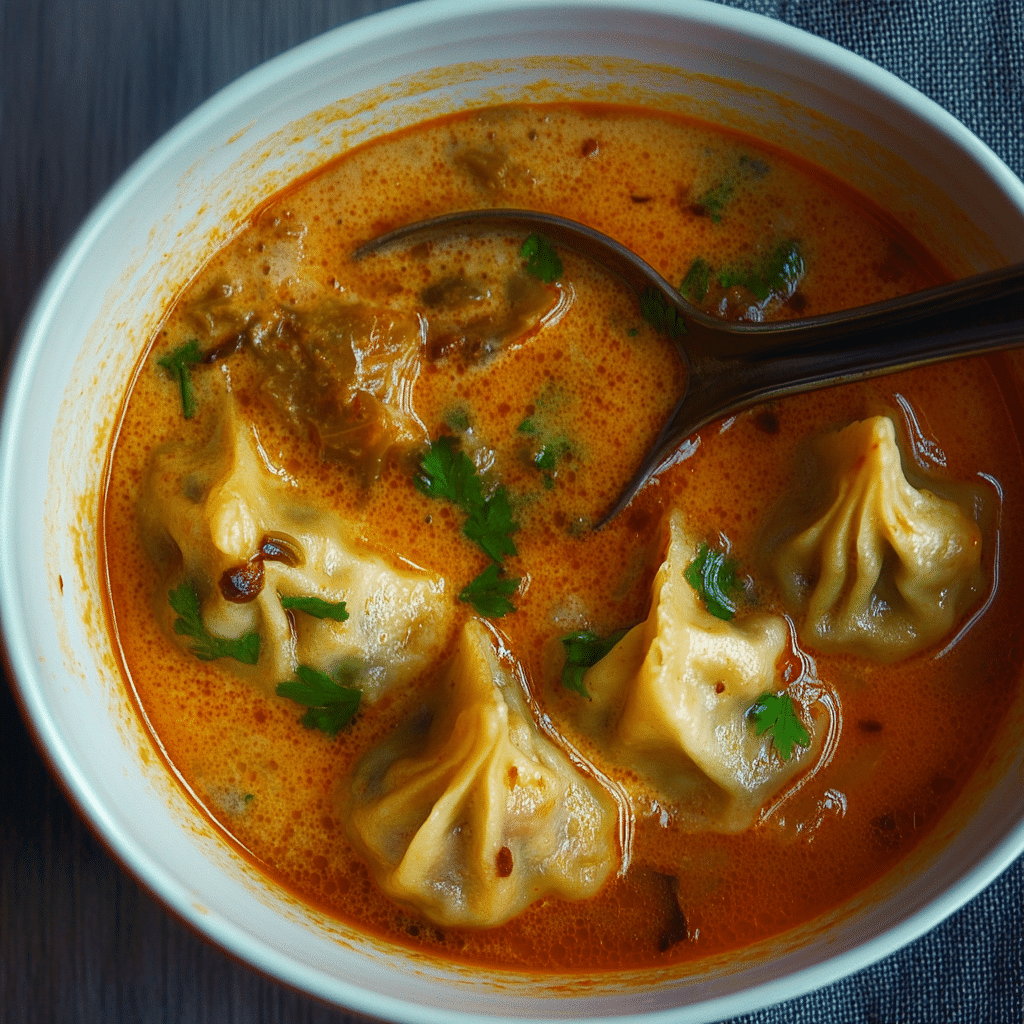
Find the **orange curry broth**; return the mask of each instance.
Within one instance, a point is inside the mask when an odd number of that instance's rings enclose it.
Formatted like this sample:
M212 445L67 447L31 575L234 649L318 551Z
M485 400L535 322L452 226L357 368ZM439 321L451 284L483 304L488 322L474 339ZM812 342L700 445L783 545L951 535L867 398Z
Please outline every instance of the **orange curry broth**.
M610 106L564 105L469 111L362 145L262 206L244 231L206 266L170 311L128 397L111 457L102 531L112 618L131 689L168 763L200 804L265 872L303 899L376 934L456 959L543 970L604 970L698 958L769 937L838 905L889 869L933 826L979 760L1017 685L1022 649L1013 594L1022 575L1020 538L1002 534L1001 586L981 620L940 660L932 649L887 667L849 656L816 656L818 674L841 695L843 730L834 758L800 792L744 835L688 834L676 826L671 806L638 815L631 869L587 902L543 899L506 925L483 931L438 928L383 897L345 838L337 801L354 760L392 729L438 669L368 707L334 740L300 726L301 708L284 698L266 698L215 663L200 663L155 624L152 608L164 598L156 570L143 553L135 509L149 454L168 436L207 437L213 408L198 372L199 414L185 423L177 391L155 360L196 332L195 302L230 281L240 310L262 276L268 301L300 302L288 267L297 267L325 293L409 302L433 271L422 253L367 267L348 264L348 252L383 229L453 209L490 205L529 206L577 218L613 235L677 282L698 255L719 266L750 255L764 238L797 238L808 269L795 297L772 315L810 314L885 298L945 280L943 270L887 217L840 182L763 144L664 114ZM526 668L536 698L567 736L573 695L551 680L549 651L578 606L601 635L647 615L663 512L675 506L702 536L726 535L745 570L757 574L753 544L765 514L794 481L794 456L806 436L885 410L901 424L900 398L913 409L923 435L943 450L950 479L977 482L981 471L1000 482L1005 509L1021 508L1021 457L998 358L959 362L789 399L701 430L679 460L604 530L587 532L639 461L676 399L683 377L670 344L641 322L632 296L587 262L564 253L563 285L575 293L560 321L528 331L483 367L467 369L443 359L427 366L416 385L415 408L434 438L455 408L470 416L475 436L497 449L501 478L517 501L519 555L506 563L510 575L524 577L514 612L496 623ZM392 462L367 490L353 469L328 462L252 397L257 385L241 357L229 357L231 385L258 423L263 446L312 496L355 522L369 546L448 576L457 592L487 561L461 534L458 514L415 490L407 465ZM516 427L528 416L540 416L573 442L546 486ZM738 177L720 213L700 202L742 159L768 169L755 180ZM446 256L454 265L478 243L465 242ZM679 914L665 875L678 877Z

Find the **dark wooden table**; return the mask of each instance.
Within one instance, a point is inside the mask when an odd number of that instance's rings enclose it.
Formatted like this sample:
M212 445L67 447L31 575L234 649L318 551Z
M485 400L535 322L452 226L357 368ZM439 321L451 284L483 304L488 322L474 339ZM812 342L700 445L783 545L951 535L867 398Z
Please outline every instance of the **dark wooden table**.
M0 0L0 360L5 363L24 315L45 274L87 212L136 156L208 95L259 62L326 29L398 3L379 0ZM231 960L170 915L117 864L81 822L51 778L22 721L9 688L0 685L0 1022L294 1022L337 1022L363 1019L325 1007ZM990 939L978 900L949 923L958 941L984 951ZM993 903L1020 892L1020 863L1013 878L978 898ZM885 977L905 977L907 957L865 979L864 985L885 985ZM752 1L738 5L783 14L800 5ZM1018 90L1024 127L1024 88L1020 74L1009 85ZM849 1011L829 1019L878 1019ZM1024 61L1024 44L1018 31L1016 54ZM975 1020L968 1005L962 1020ZM777 1019L794 1019L786 1008Z

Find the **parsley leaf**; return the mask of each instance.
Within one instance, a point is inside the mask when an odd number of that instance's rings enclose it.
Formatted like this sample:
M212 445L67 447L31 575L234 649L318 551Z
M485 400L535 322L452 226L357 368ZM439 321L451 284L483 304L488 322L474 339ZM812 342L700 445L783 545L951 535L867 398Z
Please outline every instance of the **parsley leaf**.
M296 670L297 679L279 684L276 688L276 693L305 706L309 709L300 721L306 728L319 729L333 738L344 727L350 723L359 707L362 693L360 689L339 684L329 676L309 666L299 664ZM351 665L340 668L339 673L346 682L352 681L356 673L355 668Z
M458 448L456 440L449 436L443 436L430 445L420 462L420 474L415 477L415 484L421 492L432 497L447 499L469 514L484 503L480 481L472 460Z
M535 466L543 472L552 472L556 467L558 460L568 455L572 449L569 443L565 438L559 438L543 444L533 461Z
M759 262L739 267L727 268L720 273L718 279L723 288L741 285L749 289L759 301L765 301L773 292L786 296L792 294L805 272L805 263L795 241L783 241L763 256Z
M699 197L694 205L704 214L708 216L715 223L719 223L722 218L722 213L732 196L735 186L731 181L723 181L708 190Z
M773 745L783 760L788 761L792 755L794 745L806 748L810 746L810 735L797 715L790 696L786 693L776 695L765 691L748 711L758 736L770 731Z
M590 695L582 682L586 669L600 661L627 633L628 629L621 629L604 638L591 631L579 631L560 638L566 653L566 661L562 674L562 682L564 686L589 699Z
M498 618L516 610L515 606L508 599L519 586L520 578L504 579L498 578L502 568L496 561L489 566L465 587L459 595L460 600L471 604L479 615L490 618Z
M736 609L735 596L742 589L736 573L737 563L719 551L712 551L707 544L702 543L697 556L684 572L684 577L704 602L707 609L711 614L721 619L728 621L734 617Z
M504 555L517 555L517 549L510 535L519 528L512 518L512 511L504 488L499 486L489 498L480 505L473 508L463 527L463 532L466 537L477 544L484 552L496 562L500 562Z
M258 662L260 647L260 634L254 631L234 639L211 635L202 624L198 593L194 587L186 582L168 593L168 601L178 616L173 625L174 631L193 640L191 651L200 660L209 661L229 656L245 664L254 665Z
M522 245L520 255L526 262L526 271L544 283L549 284L560 278L563 273L563 265L557 253L548 241L538 234L531 234Z
M518 528L504 487L498 487L488 498L484 500L481 482L474 465L467 455L457 448L454 438L443 436L433 443L421 459L420 473L415 479L416 485L421 492L433 497L447 499L459 507L468 517L462 528L464 535L479 546L495 563L500 562L504 556L518 554L511 536Z
M170 375L178 381L180 390L183 414L185 419L191 419L195 414L197 403L188 368L192 364L200 363L203 358L197 339L193 338L158 360L158 365L168 371Z
M464 535L479 546L492 560L492 564L465 587L459 596L461 600L472 604L479 614L489 617L501 617L516 609L507 598L518 588L519 580L499 580L502 558L507 555L517 555L517 550L511 536L518 528L504 487L499 487L484 500L481 481L471 460L457 446L454 438L442 437L431 445L420 461L420 474L415 477L416 486L421 492L433 497L446 499L458 506L467 516L463 529Z
M656 329L674 339L687 333L685 321L682 315L677 308L669 303L661 293L653 288L649 288L641 295L639 300L642 317Z
M471 425L468 410L461 406L457 406L449 411L445 419L445 423L451 430L464 433L468 431Z
M681 294L695 304L699 304L707 295L709 288L709 277L712 269L708 261L701 256L694 260L682 281L679 290Z
M344 622L349 618L344 601L336 602L331 602L315 597L279 595L282 608L286 610L293 609L320 619L325 618L340 622Z

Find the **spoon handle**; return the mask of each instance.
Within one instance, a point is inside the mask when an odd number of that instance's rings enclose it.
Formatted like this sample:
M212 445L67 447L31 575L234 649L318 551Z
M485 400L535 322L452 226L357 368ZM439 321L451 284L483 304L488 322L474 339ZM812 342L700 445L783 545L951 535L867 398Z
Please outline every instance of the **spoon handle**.
M1024 265L1016 265L883 303L818 318L758 325L738 337L747 345L722 345L719 327L696 340L692 327L684 342L689 351L690 373L686 391L650 451L609 510L594 527L601 527L626 507L638 491L679 448L683 441L708 423L762 403L790 395L966 356L994 352L1024 344ZM732 355L709 354L724 347Z
M849 366L884 360L878 365L899 368L898 356L889 361L889 351L895 346L910 359L909 366L975 352L990 351L1024 341L1024 264L1017 264L877 303L818 316L766 323L725 322L692 308L686 308L688 335L685 345L693 360L704 356L773 359L800 352L832 353L838 359L843 348Z
M818 388L970 355L992 352L1024 344L1024 265L1005 268L887 302L809 321L780 322L778 332L767 330L777 324L762 325L746 351L730 355L707 351L691 353L691 374L701 380L701 414L713 419L750 404Z

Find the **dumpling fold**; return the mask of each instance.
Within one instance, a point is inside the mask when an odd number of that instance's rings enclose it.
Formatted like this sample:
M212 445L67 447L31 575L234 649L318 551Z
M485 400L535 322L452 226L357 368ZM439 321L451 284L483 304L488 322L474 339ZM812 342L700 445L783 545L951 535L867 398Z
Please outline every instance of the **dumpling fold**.
M782 616L749 611L728 622L708 612L683 574L699 553L700 541L688 531L679 512L670 516L668 550L653 584L652 605L646 621L633 628L606 656L584 674L583 683L593 699L581 710L581 725L617 762L629 765L673 802L678 802L687 827L732 832L751 827L763 805L810 764L820 743L824 716L804 710L801 717L812 738L809 751L798 747L787 762L773 748L770 733L758 736L747 713L762 694L782 691L777 665L788 646L789 628Z
M454 607L443 576L410 567L398 567L360 542L353 529L332 510L317 508L304 500L288 477L271 464L255 432L228 401L213 436L201 446L174 441L154 454L140 500L140 527L165 580L155 599L157 614L172 635L174 615L166 593L184 581L195 587L200 599L203 626L214 635L232 639L257 630L262 640L258 664L253 669L227 658L219 662L271 693L277 684L291 678L300 663L330 675L339 665L356 663L364 699L371 702L390 687L412 678L440 656L453 629ZM329 603L344 602L347 619L341 621L283 608L281 598L314 598Z
M362 854L379 886L393 899L441 925L493 927L510 919L540 898L551 894L575 901L595 895L618 862L616 808L608 793L571 763L566 753L539 731L527 707L519 681L499 657L490 634L480 621L472 618L465 627L452 660L438 682L427 709L363 759L354 776L347 814L349 839Z
M948 634L982 593L985 581L982 566L982 534L979 525L954 502L923 488L915 488L905 477L892 419L879 415L820 438L817 454L820 468L816 476L825 486L809 516L798 519L781 531L784 539L771 556L770 565L786 603L800 618L800 637L808 647L831 653L852 653L886 663L901 659L935 643Z

